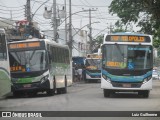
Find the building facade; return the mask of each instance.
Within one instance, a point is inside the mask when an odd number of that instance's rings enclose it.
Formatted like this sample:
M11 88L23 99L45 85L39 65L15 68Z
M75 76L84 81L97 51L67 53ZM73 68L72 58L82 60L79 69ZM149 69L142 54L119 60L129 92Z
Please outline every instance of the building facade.
M89 46L89 40L87 31L78 29L72 29L72 57L76 57L77 56L81 57L85 57L88 52ZM57 38L57 42L61 44L68 44L69 41L68 36L68 32L67 35L67 39L66 41L65 35L65 31L64 29L60 29L59 31L58 29ZM53 39L53 30L46 30L48 31L43 31L44 34L46 38L51 39Z

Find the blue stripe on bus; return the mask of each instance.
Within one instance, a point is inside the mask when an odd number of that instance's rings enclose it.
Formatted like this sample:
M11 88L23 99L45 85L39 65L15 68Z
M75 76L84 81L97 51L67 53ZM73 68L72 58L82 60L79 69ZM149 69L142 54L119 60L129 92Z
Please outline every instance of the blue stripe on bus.
M90 75L91 76L100 76L102 74L100 73L92 73L86 70L86 74Z
M143 75L139 76L118 76L110 74L106 71L104 70L102 70L102 75L104 75L110 78L111 81L120 82L141 82L146 78L152 75L152 71L150 71Z

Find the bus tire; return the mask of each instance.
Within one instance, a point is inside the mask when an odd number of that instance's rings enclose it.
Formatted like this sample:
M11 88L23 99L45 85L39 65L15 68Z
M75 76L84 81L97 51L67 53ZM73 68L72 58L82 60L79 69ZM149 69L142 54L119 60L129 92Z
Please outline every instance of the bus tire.
M89 80L87 79L85 79L85 83L89 83Z
M48 96L53 96L54 94L54 89L50 89L46 91Z
M65 88L64 86L63 90L64 88L63 93L67 93L67 77L65 75Z
M67 93L67 78L65 76L65 82L64 80L65 85L66 86L62 88L58 88L57 90L57 94L63 94Z
M149 90L144 90L142 91L138 91L138 95L142 95L144 98L148 98L149 96Z
M53 81L53 89L48 89L46 92L48 96L53 96L55 93L55 87L54 82L55 84L55 78Z
M57 88L57 94L61 94L61 88Z
M53 87L53 91L55 95L56 87L56 80L54 75Z
M85 81L86 81L86 76L83 72L82 76L82 80Z
M104 97L109 97L110 95L110 90L104 89L103 88Z
M146 98L150 97L149 96L149 90L145 90L143 93L143 97Z

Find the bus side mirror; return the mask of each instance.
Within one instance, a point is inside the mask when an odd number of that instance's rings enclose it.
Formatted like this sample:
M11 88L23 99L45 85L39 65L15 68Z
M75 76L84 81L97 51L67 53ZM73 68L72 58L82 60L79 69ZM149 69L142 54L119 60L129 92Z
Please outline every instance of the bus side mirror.
M86 64L86 60L84 60L84 67Z

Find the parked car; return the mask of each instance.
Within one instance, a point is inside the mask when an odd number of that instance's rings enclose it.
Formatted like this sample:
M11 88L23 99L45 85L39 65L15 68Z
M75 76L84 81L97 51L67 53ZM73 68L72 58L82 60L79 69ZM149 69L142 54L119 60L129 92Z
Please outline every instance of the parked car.
M159 74L157 70L153 70L152 75L152 79L155 80L159 80L160 75Z

